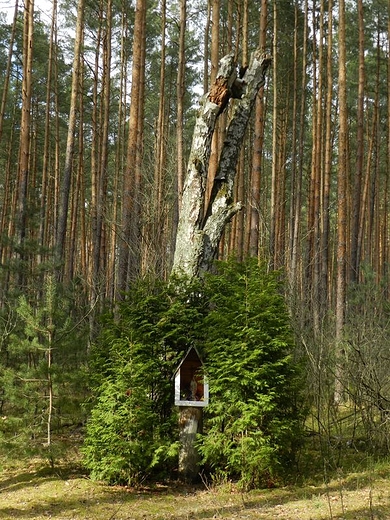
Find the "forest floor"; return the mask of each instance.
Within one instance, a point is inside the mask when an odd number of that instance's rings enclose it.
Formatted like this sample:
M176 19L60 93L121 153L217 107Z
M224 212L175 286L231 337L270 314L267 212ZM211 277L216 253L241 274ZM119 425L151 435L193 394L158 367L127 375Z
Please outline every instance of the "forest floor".
M41 459L31 459L27 462L11 460L0 456L0 519L35 520L53 519L60 520L192 520L196 519L253 520L315 520L390 519L390 461L384 461L367 464L362 468L344 474L341 468L325 479L318 476L298 485L241 493L234 484L206 485L192 487L175 484L147 486L139 489L130 489L122 487L111 487L90 480L74 460L64 460L52 469Z

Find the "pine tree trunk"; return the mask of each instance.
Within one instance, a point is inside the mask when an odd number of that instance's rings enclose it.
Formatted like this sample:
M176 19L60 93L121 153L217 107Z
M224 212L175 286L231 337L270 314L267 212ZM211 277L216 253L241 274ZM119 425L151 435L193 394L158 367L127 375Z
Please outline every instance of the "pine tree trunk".
M337 236L337 269L336 292L336 360L335 389L334 399L336 404L340 404L343 399L344 357L343 343L344 337L346 293L346 280L347 226L347 136L348 127L346 93L347 95L346 76L346 43L345 0L340 0L339 5L339 69L338 73L339 85L338 92L339 98L339 102L338 173L338 188L337 193L338 197Z
M299 272L299 265L301 258L300 245L300 241L302 214L302 189L304 173L304 155L306 102L308 58L308 22L309 18L308 11L308 0L305 0L304 5L303 35L302 50L302 73L299 120L299 131L297 149L297 176L293 198L293 214L291 222L292 231L291 246L291 264L290 273L291 287L295 289L302 285L301 280L302 272Z
M254 140L253 145L252 168L251 167L252 174L250 192L250 205L248 219L248 233L249 237L248 242L249 254L257 257L259 249L259 226L260 204L261 175L262 173L262 160L264 136L264 121L265 113L264 92L261 88L256 100L256 112L254 126ZM264 51L266 44L267 14L267 0L262 0L260 10L260 38L259 47Z
M218 118L225 108L232 94L231 88L236 79L236 69L233 53L221 59L220 66L216 79L209 92L203 99L195 125L192 144L184 186L181 211L179 221L172 274L192 278L209 269L215 256L225 226L241 208L241 202L233 202L233 189L237 163L245 131L259 90L265 84L265 74L271 60L258 50L253 53L251 61L243 79L246 84L242 99L236 99L219 161L211 195L206 212L205 209L205 197L208 167L210 158L212 137Z
M0 219L0 236L9 237L13 236L14 231L15 209L15 194L12 188L14 174L12 168L13 164L12 153L11 154L15 123L13 119L16 111L14 106L12 112L11 121L11 131L8 137L9 145L8 143L7 157L4 168L5 168L3 182L2 201ZM11 69L14 52L14 44L18 19L19 5L16 0L8 54L6 70L2 86L2 96L0 112L0 143L2 139L5 119L8 92L11 78ZM3 266L8 261L11 254L11 246L1 241L0 254L0 262ZM10 273L2 279L1 293L5 293L8 287Z
M185 169L184 164L184 140L183 136L184 116L185 75L185 52L186 16L186 0L180 0L180 22L179 45L179 55L177 81L176 88L177 86L177 164L177 180L178 202L178 208L180 208L181 200L183 189L184 173Z
M322 229L320 250L322 255L320 291L326 299L324 302L327 308L329 304L329 283L328 279L330 262L329 261L330 227L330 205L331 183L333 144L332 109L332 93L333 61L333 36L332 32L333 28L333 1L328 2L328 23L326 76L327 75L326 95L325 116L325 133L324 156L323 204Z
M2 136L6 110L7 97L10 83L11 75L11 68L14 52L14 43L16 35L16 30L18 18L19 4L18 0L17 0L15 4L14 16L13 20L11 36L10 38L8 52L6 71L4 75L4 82L2 85L2 94L0 110L0 141Z
M75 138L77 118L77 104L79 89L82 44L83 40L84 16L84 0L78 0L76 30L74 50L71 96L71 102L69 114L67 140L65 156L65 161L59 197L59 208L57 228L56 241L58 260L62 261L65 250L66 234L67 229L68 213L72 172L73 166L73 159L75 144Z
M272 83L273 85L272 122L272 156L270 206L270 235L269 244L271 264L274 269L275 267L275 255L276 249L275 245L276 239L277 213L277 192L278 188L277 175L278 166L277 161L278 157L277 148L278 144L277 140L278 124L278 106L279 102L278 89L278 62L279 60L277 52L278 15L278 8L277 1L273 0L273 40L272 44L273 48L273 56L274 62Z
M51 182L49 173L50 161L50 147L52 140L51 125L52 121L53 105L51 101L53 94L53 83L55 84L54 68L55 66L56 52L55 48L57 29L57 0L54 0L53 4L50 34L49 46L48 67L46 93L45 122L44 145L43 154L42 177L41 185L42 187L40 210L39 239L40 245L43 247L52 245L46 243L48 225L50 212L52 212L52 208L49 202L50 184ZM40 253L39 258L39 262L45 261L44 253Z
M19 155L18 183L17 198L17 232L21 261L26 260L24 248L27 233L28 195L30 161L31 117L32 87L32 70L34 22L34 1L30 0L25 3L24 18L23 41L23 65L22 96ZM22 287L25 277L23 267L19 273L19 283Z
M146 7L146 0L137 0L136 4L133 41L133 60L132 73L131 102L129 118L129 131L127 147L126 170L124 175L122 191L121 238L119 245L118 274L118 291L125 290L130 280L136 278L140 267L138 263L140 250L140 241L139 230L140 224L140 182L138 165L140 152L139 145L139 133L142 129L143 123L140 119L140 106L143 94L142 90L144 70L144 51Z
M125 101L127 96L127 53L126 49L127 33L127 18L126 13L122 10L121 18L120 53L120 59L119 100L117 117L118 119L118 138L116 143L115 156L115 167L112 211L111 216L111 222L113 222L114 230L111 234L110 241L110 253L107 262L107 273L106 282L109 301L114 302L117 284L116 257L115 253L117 249L119 229L120 199L121 178L124 167L123 165L124 157L123 150L125 141L126 129L126 105Z
M354 187L352 213L351 248L351 279L356 282L359 278L360 262L360 253L361 247L359 243L359 230L362 225L362 217L361 213L362 205L362 186L364 162L364 110L365 80L364 38L364 24L363 1L358 0L357 4L358 12L359 42L358 61L359 59L358 80L357 105L357 130L356 139L357 143L356 160L356 170L354 182Z

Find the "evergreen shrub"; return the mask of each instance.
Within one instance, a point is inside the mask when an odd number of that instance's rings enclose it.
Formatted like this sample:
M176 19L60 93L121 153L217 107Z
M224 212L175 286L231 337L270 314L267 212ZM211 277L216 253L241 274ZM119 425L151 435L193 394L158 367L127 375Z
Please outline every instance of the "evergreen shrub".
M300 416L298 371L293 360L293 340L277 274L269 273L252 261L241 264L234 262L218 263L218 272L193 283L166 283L142 281L134 285L114 316L108 317L103 323L101 335L92 352L91 377L93 399L83 452L85 464L93 478L112 483L137 484L146 478L172 476L177 466L178 440L177 411L173 404L173 375L184 354L190 346L195 346L205 361L210 385L210 405L205 410L205 433L199 437L199 449L204 463L214 477L238 479L247 488L262 485L274 478L292 461L295 446L299 439Z
M207 368L210 384L210 405L206 410L205 433L199 444L204 463L210 468L213 476L225 479L238 479L242 487L249 488L272 484L292 463L295 451L300 442L303 413L300 396L301 386L300 372L293 358L294 345L289 316L281 291L280 273L266 271L254 258L243 263L231 262L218 264L218 273L207 277L206 286L210 311L205 319L207 363Z
M149 477L168 477L175 470L178 450L177 411L173 405L173 373L189 344L198 344L199 328L202 322L202 305L194 295L196 291L194 287L186 286L184 290L176 293L171 286L160 282L140 281L133 286L114 316L106 317L99 340L95 344L92 354L91 382L94 399L83 450L85 466L90 470L93 478L111 483L136 485Z

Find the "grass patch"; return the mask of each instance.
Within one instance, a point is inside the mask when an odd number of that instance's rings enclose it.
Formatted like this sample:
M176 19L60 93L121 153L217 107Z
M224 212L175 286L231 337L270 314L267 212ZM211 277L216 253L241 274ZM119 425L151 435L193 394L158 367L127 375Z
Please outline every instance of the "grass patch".
M112 487L91 481L80 466L77 452L74 448L51 468L47 459L40 457L13 460L4 456L0 458L1 475L0 480L0 519L63 520L183 520L196 519L253 520L257 519L270 520L278 519L293 520L356 520L390 519L390 464L388 460L374 461L367 457L357 460L353 471L350 464L346 470L340 467L326 475L313 476L300 484L273 489L259 490L243 493L232 483L216 486L184 486L177 483L161 484L139 488Z

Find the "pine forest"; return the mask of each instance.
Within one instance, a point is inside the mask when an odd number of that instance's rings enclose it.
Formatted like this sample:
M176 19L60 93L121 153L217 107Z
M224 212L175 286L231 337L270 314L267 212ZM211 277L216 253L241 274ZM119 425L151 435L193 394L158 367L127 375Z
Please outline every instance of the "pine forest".
M281 478L311 450L337 464L346 448L383 455L390 449L390 1L381 0L234 0L100 0L0 1L0 450L17 455L44 450L52 463L75 432L81 437L83 463L93 477L111 483L134 483L147 477L164 478L175 474L179 450L178 411L174 404L173 374L190 346L204 359L210 385L210 406L204 409L204 432L197 441L202 467L216 478L235 478L247 489ZM227 84L228 97L217 97ZM191 254L195 267L188 271Z

